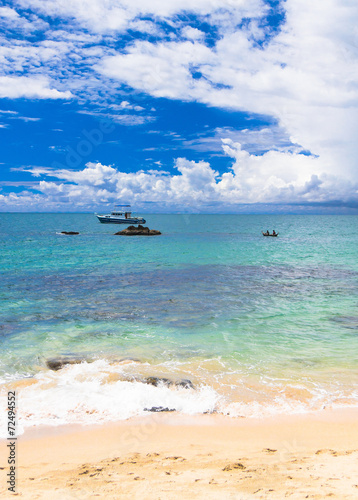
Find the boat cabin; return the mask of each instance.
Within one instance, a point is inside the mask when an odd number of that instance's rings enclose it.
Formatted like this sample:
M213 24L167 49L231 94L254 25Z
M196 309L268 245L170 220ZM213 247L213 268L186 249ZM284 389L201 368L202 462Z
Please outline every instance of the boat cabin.
M111 213L112 216L116 216L123 217L123 215L125 219L128 219L132 217L131 205L115 205L114 209ZM123 207L124 208L119 208L119 207Z
M130 218L131 218L131 213L130 211L126 212L120 211L113 211L111 214L111 215L116 216L123 216L124 214L125 219Z

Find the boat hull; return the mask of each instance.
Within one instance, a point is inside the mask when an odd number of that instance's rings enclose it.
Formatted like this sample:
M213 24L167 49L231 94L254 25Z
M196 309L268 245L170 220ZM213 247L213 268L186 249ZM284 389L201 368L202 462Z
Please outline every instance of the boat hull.
M121 218L110 216L103 216L97 215L98 220L102 223L104 223L109 224L107 223L116 224L126 224L128 225L133 224L137 225L138 224L142 224L146 223L146 220L142 218L130 217L132 218Z

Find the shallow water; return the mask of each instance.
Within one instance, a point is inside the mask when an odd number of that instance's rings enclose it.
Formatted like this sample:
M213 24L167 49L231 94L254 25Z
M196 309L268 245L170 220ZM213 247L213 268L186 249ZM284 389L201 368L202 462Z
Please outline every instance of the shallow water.
M92 423L143 414L145 408L153 406L169 407L187 413L214 411L243 416L280 412L299 412L326 407L358 404L358 241L356 216L218 215L146 215L148 227L161 230L163 234L154 238L113 236L120 226L100 224L92 214L4 214L0 216L1 307L0 320L0 373L4 394L14 383L18 388L19 428L41 423L53 425L69 422ZM177 380L188 377L195 385L195 389L161 386L157 388L142 382L151 375ZM78 355L88 361L56 372L46 369L46 358ZM263 238L261 230L279 231L279 238ZM65 236L58 233L65 230L80 231L79 236ZM119 360L136 357L140 362Z

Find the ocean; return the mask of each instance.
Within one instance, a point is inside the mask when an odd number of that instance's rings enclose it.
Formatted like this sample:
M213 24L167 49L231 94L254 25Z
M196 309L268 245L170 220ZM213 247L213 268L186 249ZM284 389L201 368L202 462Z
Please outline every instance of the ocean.
M1 266L0 355L1 402L6 409L8 390L17 391L18 433L35 425L92 424L114 421L152 414L150 410L167 408L184 414L219 413L235 418L294 413L358 405L358 217L325 215L144 215L150 228L161 230L161 236L117 236L113 234L124 226L100 224L93 214L0 213ZM60 357L82 361L55 371L48 368L48 360ZM264 238L260 232L268 230L280 232L277 238ZM62 235L60 231L78 231L80 235ZM0 431L6 435L6 420L0 422Z

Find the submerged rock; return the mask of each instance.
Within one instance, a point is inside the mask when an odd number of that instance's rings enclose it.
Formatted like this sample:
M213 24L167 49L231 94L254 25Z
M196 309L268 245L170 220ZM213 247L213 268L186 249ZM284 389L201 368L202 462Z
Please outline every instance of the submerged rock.
M181 387L187 389L194 389L194 386L190 379L183 379L176 381L175 382L167 378L163 377L150 376L152 377L148 377L143 381L147 384L149 384L155 386L162 384L168 387L171 386L175 385L177 387Z
M160 231L156 230L150 229L141 225L136 226L138 227L132 225L123 230L116 233L114 234L117 235L148 235L146 236L155 235L160 235L161 233Z
M144 408L144 411L157 412L172 412L177 410L175 409L170 409L167 407L163 407L159 406L161 407Z
M79 233L80 232L70 231L62 231L61 234L68 235L78 235Z
M175 385L178 387L182 387L186 389L194 389L194 386L190 379L183 379L175 382Z
M331 321L335 322L339 324L343 327L348 329L357 330L358 330L358 317L356 316L349 316L342 315L331 318L330 317Z
M155 386L159 386L157 385L163 384L167 386L173 385L173 382L170 380L166 378L151 376L152 377L148 377L143 381L147 384L148 384Z
M48 368L52 370L57 371L61 369L65 366L71 364L80 364L80 363L88 361L88 360L84 358L72 357L60 357L56 358L53 358L46 360L46 364Z

